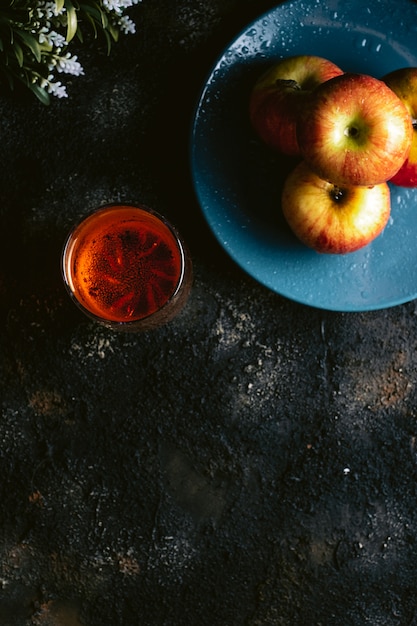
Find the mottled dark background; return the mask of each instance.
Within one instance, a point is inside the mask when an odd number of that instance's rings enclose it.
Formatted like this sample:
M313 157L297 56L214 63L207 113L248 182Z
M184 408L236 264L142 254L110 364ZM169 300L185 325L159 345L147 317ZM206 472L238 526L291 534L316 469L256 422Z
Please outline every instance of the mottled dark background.
M415 302L372 313L329 313L295 304L263 288L233 264L211 235L195 199L190 179L188 154L191 117L203 80L224 46L251 20L278 3L254 0L145 0L132 11L138 34L122 38L109 57L92 42L79 54L86 73L68 84L69 98L44 106L25 95L0 95L0 386L0 625L7 626L396 626L417 625L417 310ZM143 202L171 218L183 233L194 257L195 283L188 305L174 322L159 330L140 335L115 334L88 321L69 300L60 278L59 257L64 237L71 225L95 206L112 201Z

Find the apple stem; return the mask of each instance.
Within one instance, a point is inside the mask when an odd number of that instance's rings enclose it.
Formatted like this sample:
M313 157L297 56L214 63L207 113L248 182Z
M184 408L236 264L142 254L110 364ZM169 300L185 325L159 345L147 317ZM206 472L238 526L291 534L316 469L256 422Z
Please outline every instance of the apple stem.
M345 195L345 194L344 190L340 187L336 186L334 186L331 194L334 201L338 203L342 201Z
M355 127L354 126L346 128L345 133L346 136L351 137L356 137L359 133L358 129Z
M301 90L301 88L300 84L296 81L292 79L276 79L275 84L280 87L285 87L291 89L297 90Z

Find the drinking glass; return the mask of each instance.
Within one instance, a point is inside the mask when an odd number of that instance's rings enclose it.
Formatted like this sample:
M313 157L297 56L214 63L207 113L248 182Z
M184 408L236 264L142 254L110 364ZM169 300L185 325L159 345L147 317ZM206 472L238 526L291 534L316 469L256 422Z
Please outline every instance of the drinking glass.
M156 328L170 321L183 308L189 295L192 282L192 263L188 249L176 228L163 216L145 206L114 204L100 207L87 216L70 231L65 243L62 256L62 268L64 283L72 299L83 312L94 320L112 329L137 332Z

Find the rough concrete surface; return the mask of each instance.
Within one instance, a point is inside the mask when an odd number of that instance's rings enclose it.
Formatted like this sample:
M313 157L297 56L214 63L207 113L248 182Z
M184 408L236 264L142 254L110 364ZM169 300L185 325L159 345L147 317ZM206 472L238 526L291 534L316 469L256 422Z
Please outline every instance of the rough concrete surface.
M253 18L276 3L251 0L145 0L133 10L138 35L123 38L109 58L92 43L80 55L86 74L68 85L69 98L45 106L24 95L1 94L0 191L0 383L0 625L5 626L316 626L411 626L417 623L417 313L415 302L376 312L351 314L326 312L301 306L265 289L239 269L214 240L199 210L190 181L188 154L191 114L204 78L221 49ZM58 257L69 226L97 205L120 200L145 203L171 218L184 234L194 257L195 280L189 303L179 316L162 329L139 335L115 334L87 320L68 298L61 280Z

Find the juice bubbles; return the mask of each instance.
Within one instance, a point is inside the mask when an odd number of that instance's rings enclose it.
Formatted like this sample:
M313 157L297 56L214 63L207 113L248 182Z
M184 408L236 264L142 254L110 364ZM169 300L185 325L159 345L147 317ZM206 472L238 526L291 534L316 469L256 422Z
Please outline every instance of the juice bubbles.
M110 326L125 325L137 329L157 326L169 320L182 308L191 286L191 265L186 248L174 228L161 216L146 208L120 205L115 205L101 208L90 215L74 228L67 239L63 255L63 273L65 282L70 293L80 307L88 314L97 320Z

